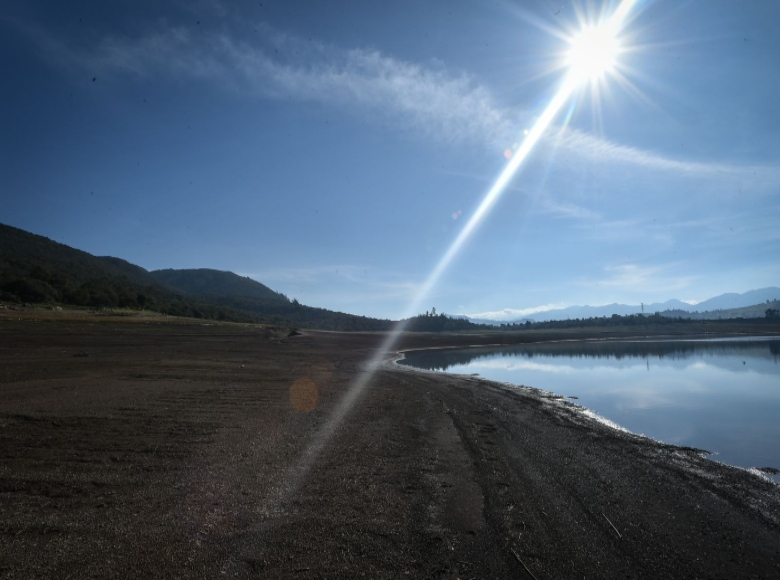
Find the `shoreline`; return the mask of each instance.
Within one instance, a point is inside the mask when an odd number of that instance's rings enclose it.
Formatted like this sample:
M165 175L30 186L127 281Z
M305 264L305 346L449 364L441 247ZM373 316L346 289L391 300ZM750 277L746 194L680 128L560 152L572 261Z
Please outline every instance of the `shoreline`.
M537 578L695 577L776 578L780 570L780 487L747 473L702 457L698 453L607 428L557 400L478 378L418 372L384 360L324 446L316 440L386 335L311 331L289 339L282 330L257 325L139 324L111 321L28 322L0 318L0 397L0 450L5 458L0 469L0 577L204 577L274 578L523 577L529 569ZM494 343L496 336L438 336L404 334L397 350L454 343ZM308 456L310 468L298 471L301 458Z
M415 372L430 373L453 377L466 377L476 381L484 381L511 390L519 390L529 396L536 396L545 400L550 404L559 404L575 411L585 418L622 433L646 439L652 442L699 453L703 458L725 466L741 470L764 481L780 486L780 470L776 467L747 467L717 460L718 452L696 447L668 443L659 438L636 432L602 415L589 407L573 401L572 397L563 395L556 392L528 385L492 379L478 374L468 374L454 373L443 370L433 370L402 363L407 352L424 352L436 350L463 350L471 348L500 348L508 345L492 344L451 347L415 348L396 352L399 356L393 357L392 363L396 368ZM645 337L594 339L576 339L557 341L553 340L528 343L528 345L566 342L583 342L607 340L618 342L727 342L733 339L738 342L750 342L754 339L759 340L775 339L780 341L780 336L774 335L757 336L750 334L741 334L715 337L695 337L683 338ZM746 338L750 341L740 340Z

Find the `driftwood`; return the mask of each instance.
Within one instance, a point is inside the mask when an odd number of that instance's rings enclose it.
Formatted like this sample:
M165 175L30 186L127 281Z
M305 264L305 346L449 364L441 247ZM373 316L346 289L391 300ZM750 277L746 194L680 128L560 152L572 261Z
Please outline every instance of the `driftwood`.
M609 519L602 510L602 514L607 521L618 535L622 540L622 535L615 526Z
M514 549L510 547L510 549L517 560L523 567L528 574L535 580L538 580L535 576L521 559L517 553Z

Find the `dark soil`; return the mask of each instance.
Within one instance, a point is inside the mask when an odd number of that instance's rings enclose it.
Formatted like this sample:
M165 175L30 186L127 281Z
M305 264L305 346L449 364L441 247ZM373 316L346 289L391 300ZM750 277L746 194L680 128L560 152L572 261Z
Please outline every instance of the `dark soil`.
M290 337L287 330L254 326L84 317L80 320L17 319L0 317L0 578L156 578L160 577L369 578L780 578L780 486L738 469L711 462L692 450L672 447L610 429L587 419L562 400L531 389L512 389L472 377L453 377L407 370L388 363L367 366L384 335L304 332ZM497 342L496 335L408 335L398 348Z

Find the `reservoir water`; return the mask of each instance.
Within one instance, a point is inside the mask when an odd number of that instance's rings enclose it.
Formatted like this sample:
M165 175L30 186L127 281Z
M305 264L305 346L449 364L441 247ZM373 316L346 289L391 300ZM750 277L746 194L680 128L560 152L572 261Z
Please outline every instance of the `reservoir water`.
M751 337L736 339L661 341L576 341L528 344L509 347L484 347L454 350L436 350L408 353L401 363L420 368L462 374L478 374L487 379L534 387L576 399L577 403L630 431L672 444L700 448L712 452L711 459L747 468L780 468L780 338ZM780 483L780 476L773 474L771 478Z

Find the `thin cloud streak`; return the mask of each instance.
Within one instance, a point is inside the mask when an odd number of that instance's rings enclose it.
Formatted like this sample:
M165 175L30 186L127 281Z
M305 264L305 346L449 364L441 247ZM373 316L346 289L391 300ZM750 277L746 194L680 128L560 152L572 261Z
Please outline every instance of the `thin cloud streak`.
M643 295L650 295L683 290L690 288L696 280L695 276L685 275L674 275L667 272L678 268L679 264L646 266L635 264L621 264L617 265L608 265L603 268L605 276L596 280L584 280L580 282L580 286L603 288L616 288L622 293L635 293Z
M556 202L548 198L543 198L539 203L538 212L544 214L557 218L564 218L589 221L601 219L601 214L576 204L564 202Z
M760 166L737 166L718 163L703 163L670 159L654 153L627 146L614 143L574 129L567 128L557 139L556 144L563 149L594 160L638 166L653 170L660 170L675 173L695 174L708 176L747 175L759 172L777 175L777 171L772 168Z

